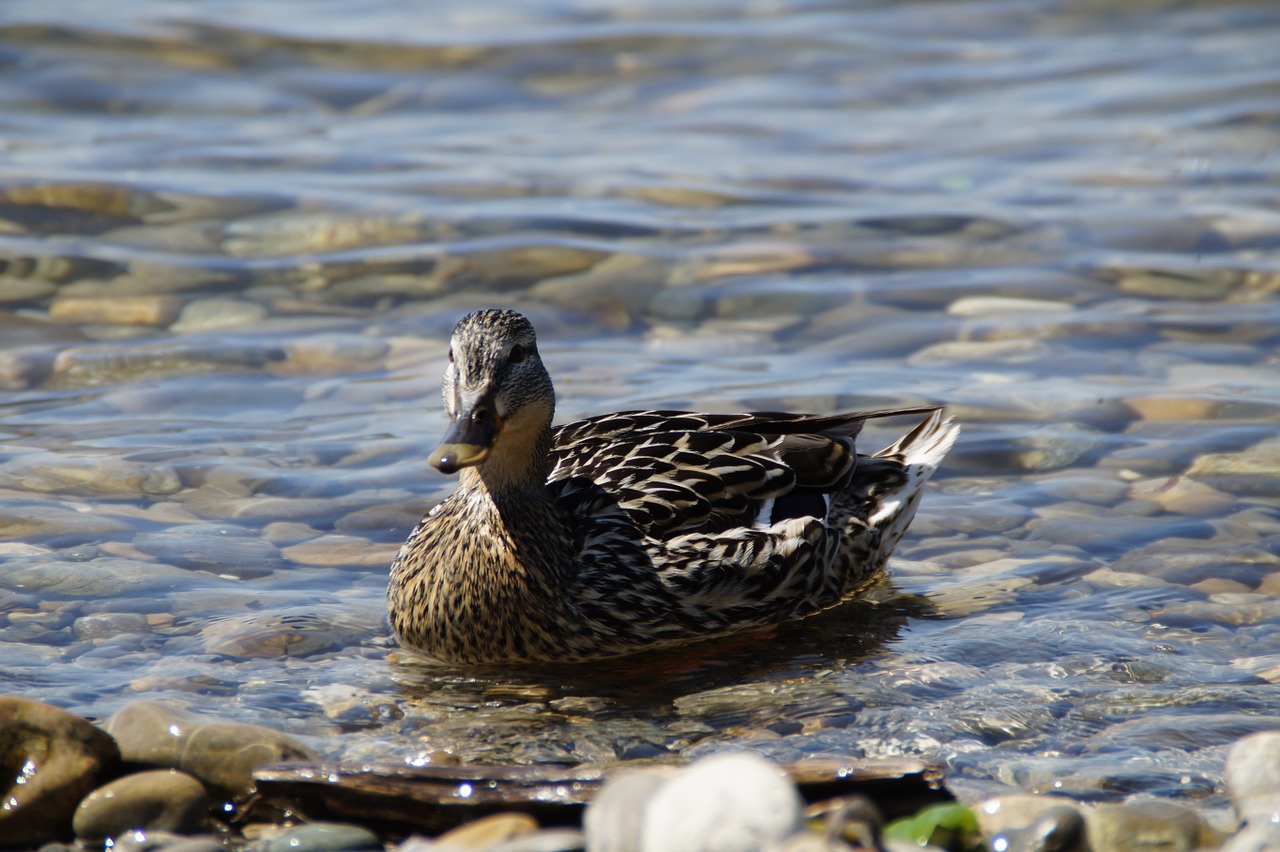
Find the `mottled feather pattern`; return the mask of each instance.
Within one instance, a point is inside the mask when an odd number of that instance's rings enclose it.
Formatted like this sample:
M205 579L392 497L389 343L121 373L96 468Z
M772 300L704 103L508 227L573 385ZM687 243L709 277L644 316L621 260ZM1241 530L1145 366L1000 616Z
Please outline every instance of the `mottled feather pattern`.
M457 663L594 660L760 628L809 615L855 596L877 577L915 512L923 486L959 431L936 406L834 415L776 413L714 414L660 410L620 412L550 428L554 397L533 345L532 326L510 311L481 311L460 321L452 350L466 362L446 373L445 389L465 370L472 385L494 388L482 403L504 412L507 423L483 462L461 471L458 490L422 520L394 561L388 595L392 626L402 643L431 657ZM927 414L915 428L872 457L856 453L855 438L870 418ZM502 360L516 341L530 354L518 371ZM518 421L526 410L546 419L536 429Z

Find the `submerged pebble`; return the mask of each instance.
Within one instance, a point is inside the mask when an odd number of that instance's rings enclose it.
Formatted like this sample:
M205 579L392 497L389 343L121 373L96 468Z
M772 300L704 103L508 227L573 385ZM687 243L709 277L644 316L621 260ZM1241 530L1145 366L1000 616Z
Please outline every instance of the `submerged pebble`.
M293 760L315 760L315 754L289 736L265 727L204 716L155 702L137 701L123 707L106 721L105 730L118 741L122 758L129 763L182 770L200 780L216 795L243 796L251 789L253 768L264 764Z

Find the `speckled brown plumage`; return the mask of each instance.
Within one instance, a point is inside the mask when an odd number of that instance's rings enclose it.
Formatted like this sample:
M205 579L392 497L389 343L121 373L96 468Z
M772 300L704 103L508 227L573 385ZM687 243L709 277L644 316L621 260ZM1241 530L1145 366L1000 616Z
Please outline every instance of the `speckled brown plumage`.
M515 311L485 310L465 316L455 329L442 394L453 425L430 461L439 469L460 474L456 491L421 520L392 564L388 598L391 624L401 644L436 659L455 663L568 662L603 658L750 630L804 617L854 597L878 575L915 513L922 487L959 432L937 407L818 416L780 413L706 414L671 411L637 411L598 416L551 429L555 391L538 355L533 326ZM867 419L911 414L927 416L896 442L871 456L856 454L854 440Z

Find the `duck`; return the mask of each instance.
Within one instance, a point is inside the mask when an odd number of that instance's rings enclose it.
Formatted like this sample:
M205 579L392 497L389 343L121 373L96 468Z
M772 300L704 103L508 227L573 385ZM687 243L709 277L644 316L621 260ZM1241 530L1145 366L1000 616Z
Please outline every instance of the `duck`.
M453 330L441 395L451 425L427 460L439 472L458 475L455 491L422 517L390 565L387 600L390 627L401 646L436 662L455 665L575 663L615 658L763 629L807 617L858 597L884 573L887 561L915 515L924 487L960 431L939 405L823 415L770 412L727 414L641 409L599 415L553 427L556 395L530 320L512 309L483 309L465 315ZM871 456L857 453L854 441L868 420L916 415L915 426Z

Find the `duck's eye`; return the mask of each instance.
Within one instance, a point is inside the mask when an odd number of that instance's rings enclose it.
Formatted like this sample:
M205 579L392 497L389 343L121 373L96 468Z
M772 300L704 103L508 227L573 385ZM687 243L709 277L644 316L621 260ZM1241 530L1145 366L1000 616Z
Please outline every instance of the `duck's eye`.
M454 357L454 353L451 347L448 352L448 359L449 363L454 363L455 358Z
M512 347L509 353L508 358L509 363L514 364L519 364L526 360L527 354L523 346L517 344Z

